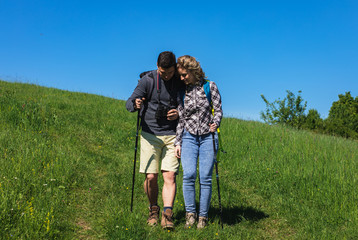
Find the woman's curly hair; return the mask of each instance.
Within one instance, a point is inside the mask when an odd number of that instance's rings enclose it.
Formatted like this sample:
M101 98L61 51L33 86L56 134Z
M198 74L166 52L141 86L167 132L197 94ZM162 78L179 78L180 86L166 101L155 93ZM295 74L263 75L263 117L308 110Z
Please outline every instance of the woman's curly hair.
M179 57L177 61L177 68L183 68L189 71L194 75L198 82L201 79L207 79L204 72L201 67L199 62L193 57L188 55L184 55L184 56Z

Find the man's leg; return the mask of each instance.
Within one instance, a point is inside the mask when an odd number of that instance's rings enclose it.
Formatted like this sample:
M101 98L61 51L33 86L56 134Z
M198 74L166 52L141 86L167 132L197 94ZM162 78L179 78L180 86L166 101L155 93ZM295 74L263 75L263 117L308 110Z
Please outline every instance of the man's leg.
M157 203L158 195L158 184L157 180L158 178L158 174L146 174L146 178L144 182L144 189L149 201L150 205L149 210L150 210L149 215L147 222L149 225L153 226L157 224L159 217L160 208L159 207Z
M175 135L171 135L169 136L163 136L163 142L165 143L165 147L163 148L162 157L162 164L161 169L163 176L164 183L162 191L163 207L162 220L161 224L163 228L170 229L174 229L173 212L173 206L176 193L176 173L178 173L179 167L179 160L175 156L174 149L174 145Z
M156 173L152 174L146 174L146 178L144 182L144 189L146 194L147 194L149 202L151 206L156 205L157 205L158 193L158 174Z
M166 171L162 171L163 173L163 177L164 183L162 193L162 195L164 207L173 207L173 205L176 193L176 173L174 172Z
M161 149L161 145L160 147L161 141L156 136L142 131L141 140L141 151L140 172L147 174L144 183L144 190L148 198L150 204L149 211L149 216L147 222L150 225L156 225L159 218L160 209L157 204L158 196L158 165Z
M163 204L164 208L163 209L161 225L164 228L168 229L172 229L174 228L173 215L173 206L176 193L176 173L171 171L163 171L162 170L164 183L162 192Z

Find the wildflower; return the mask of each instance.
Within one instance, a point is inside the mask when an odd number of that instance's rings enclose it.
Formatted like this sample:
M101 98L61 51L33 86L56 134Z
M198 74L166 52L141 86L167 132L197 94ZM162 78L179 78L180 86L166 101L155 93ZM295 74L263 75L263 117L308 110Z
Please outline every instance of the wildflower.
M34 197L32 197L30 201L27 201L28 207L29 212L31 217L33 217L34 213L34 208L32 204L32 202L34 199Z

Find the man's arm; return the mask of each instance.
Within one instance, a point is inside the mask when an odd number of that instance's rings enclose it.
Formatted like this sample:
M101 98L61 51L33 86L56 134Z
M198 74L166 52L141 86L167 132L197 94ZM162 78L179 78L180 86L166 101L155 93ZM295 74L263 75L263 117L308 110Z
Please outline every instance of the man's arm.
M147 98L146 87L146 82L144 78L142 79L140 79L138 83L131 96L130 96L126 102L126 108L128 111L133 112L140 108L142 103L143 103L143 98L144 100Z

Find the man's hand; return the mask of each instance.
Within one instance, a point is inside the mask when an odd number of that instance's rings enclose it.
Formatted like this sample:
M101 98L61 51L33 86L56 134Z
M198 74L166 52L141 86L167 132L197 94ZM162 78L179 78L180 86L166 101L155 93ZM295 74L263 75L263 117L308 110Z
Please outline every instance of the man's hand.
M169 109L167 116L167 120L174 120L178 119L179 115L178 111L175 109L171 109L170 111Z
M136 99L135 98L134 106L135 110L137 110L141 109L142 106L144 101L145 101L145 98L139 99L140 98Z
M209 124L210 128L210 132L215 132L217 128L217 124L216 123L213 123Z
M181 156L181 146L179 145L177 145L175 149L175 156L178 158L182 157Z

